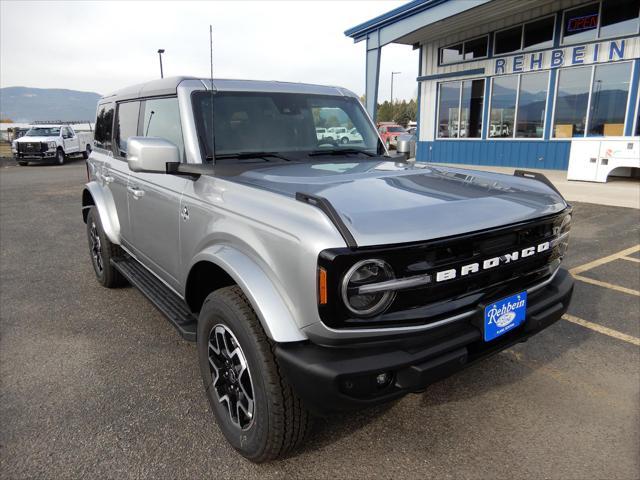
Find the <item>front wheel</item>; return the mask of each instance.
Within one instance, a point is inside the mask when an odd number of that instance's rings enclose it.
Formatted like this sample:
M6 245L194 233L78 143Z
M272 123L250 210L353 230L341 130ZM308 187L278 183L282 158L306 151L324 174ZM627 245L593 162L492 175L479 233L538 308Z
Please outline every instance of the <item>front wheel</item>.
M28 164L28 162L24 161L18 161L18 164L21 166L27 166Z
M198 319L197 344L200 369L206 395L220 429L229 443L244 457L256 463L272 460L285 454L301 444L311 424L311 418L304 406L280 371L274 351L274 344L266 335L249 302L238 285L213 291L205 300Z
M342 145L343 144L347 144L349 143L349 139L347 137L343 137L341 140Z
M84 160L88 159L91 152L91 147L88 143L85 148L85 151L82 152L82 156Z
M124 285L126 281L119 271L115 269L111 263L111 259L116 257L121 253L119 246L110 242L102 227L99 214L96 207L90 207L87 217L86 225L90 254L94 271L99 282L104 286L108 288L112 288Z
M64 165L65 161L65 155L63 150L62 149L58 149L56 153L56 163L59 165Z

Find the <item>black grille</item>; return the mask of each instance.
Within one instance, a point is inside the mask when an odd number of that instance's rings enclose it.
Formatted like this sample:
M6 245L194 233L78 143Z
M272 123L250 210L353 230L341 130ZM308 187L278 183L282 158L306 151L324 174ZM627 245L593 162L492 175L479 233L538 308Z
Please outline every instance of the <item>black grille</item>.
M17 142L17 149L19 153L42 153L46 152L48 147L47 143L41 142Z
M566 212L562 214L531 222L440 240L406 245L376 248L362 248L355 251L347 249L334 249L321 252L318 264L327 270L328 304L319 306L319 313L324 323L333 328L345 328L381 326L404 326L436 322L443 318L467 311L484 302L489 302L527 288L548 278L559 264L560 254L559 245L526 258L465 276L412 289L398 291L394 302L385 313L373 318L353 318L343 304L340 294L340 284L345 273L356 261L369 258L380 258L386 261L393 267L396 278L400 278L452 269L459 271L461 266L477 262L482 264L483 260L531 247L555 238Z

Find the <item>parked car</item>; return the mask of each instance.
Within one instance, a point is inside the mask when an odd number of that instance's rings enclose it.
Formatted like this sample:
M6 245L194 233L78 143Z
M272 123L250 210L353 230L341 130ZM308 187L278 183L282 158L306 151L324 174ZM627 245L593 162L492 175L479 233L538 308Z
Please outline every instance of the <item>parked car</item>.
M568 308L574 286L571 276L562 265L571 224L571 208L545 176L519 171L515 176L406 162L388 156L381 139L355 94L342 88L275 82L165 78L119 91L99 101L93 151L87 162L88 181L82 193L82 217L85 222L91 261L98 281L107 288L132 283L162 311L185 339L195 342L204 391L220 429L233 448L257 463L284 455L302 443L314 413L325 414L380 404L423 389L430 384L533 335L557 321ZM363 138L360 146L318 145L312 113L319 106L343 111Z
M64 164L66 158L72 155L81 155L86 159L91 151L92 134L85 132L76 132L71 125L35 125L30 128L25 135L12 142L12 152L19 165L24 166L31 162L55 161L59 165Z
M379 133L388 150L396 145L398 136L406 133L406 130L402 126L394 124L387 124L379 126Z
M323 140L327 135L327 130L326 128L316 127L316 134L317 140Z
M347 132L346 135L348 142L346 143L358 143L363 141L363 137L360 134L356 128L353 128Z
M344 127L332 127L327 129L327 134L326 138L335 142L344 144L349 143L349 135L348 137L349 130Z

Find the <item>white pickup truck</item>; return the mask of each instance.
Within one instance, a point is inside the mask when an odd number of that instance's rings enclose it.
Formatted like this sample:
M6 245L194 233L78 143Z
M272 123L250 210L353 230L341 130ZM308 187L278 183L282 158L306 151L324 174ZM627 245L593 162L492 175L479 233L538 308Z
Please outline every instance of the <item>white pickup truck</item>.
M81 155L86 159L91 151L91 146L93 139L93 134L88 132L76 132L70 125L36 125L31 127L25 135L12 143L12 153L20 165L24 166L31 162L40 162L54 160L57 164L62 165L67 157L73 155Z

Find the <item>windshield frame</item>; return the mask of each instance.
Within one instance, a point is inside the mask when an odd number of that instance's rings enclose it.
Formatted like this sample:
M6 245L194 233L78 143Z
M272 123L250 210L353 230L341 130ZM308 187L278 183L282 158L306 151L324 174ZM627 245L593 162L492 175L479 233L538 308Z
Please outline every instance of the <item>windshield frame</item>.
M206 127L201 120L203 115L202 108L204 104L200 101L200 97L214 95L270 95L275 94L298 95L306 97L336 98L353 102L353 107L359 109L362 115L363 126L370 129L372 135L375 139L376 146L359 149L375 157L383 156L387 153L377 128L360 102L356 97L298 92L241 91L223 91L198 90L191 93L191 103L198 143L200 148L201 158L202 163L209 163L217 158L215 152L215 128L214 126L213 147L214 152L209 152L209 142L205 140L207 134ZM318 161L316 156L308 157L309 153L318 153L318 146L307 149L284 150L271 153L276 153L288 156L293 161ZM332 161L336 161L334 152L342 147L327 144L327 155L333 157ZM348 144L343 146L346 155L354 153L354 144ZM217 154L228 158L234 156L233 152L225 152ZM243 150L237 153L246 158L249 152ZM317 128L321 128L328 132L329 128L312 126L315 133ZM256 152L256 158L261 158L260 152ZM346 132L353 130L345 127Z
M43 127L37 126L39 127L32 127L26 132L24 136L35 137L55 137L60 136L61 127ZM35 130L44 130L49 132L42 134L41 133L35 134L30 133ZM53 131L55 133L50 133Z

